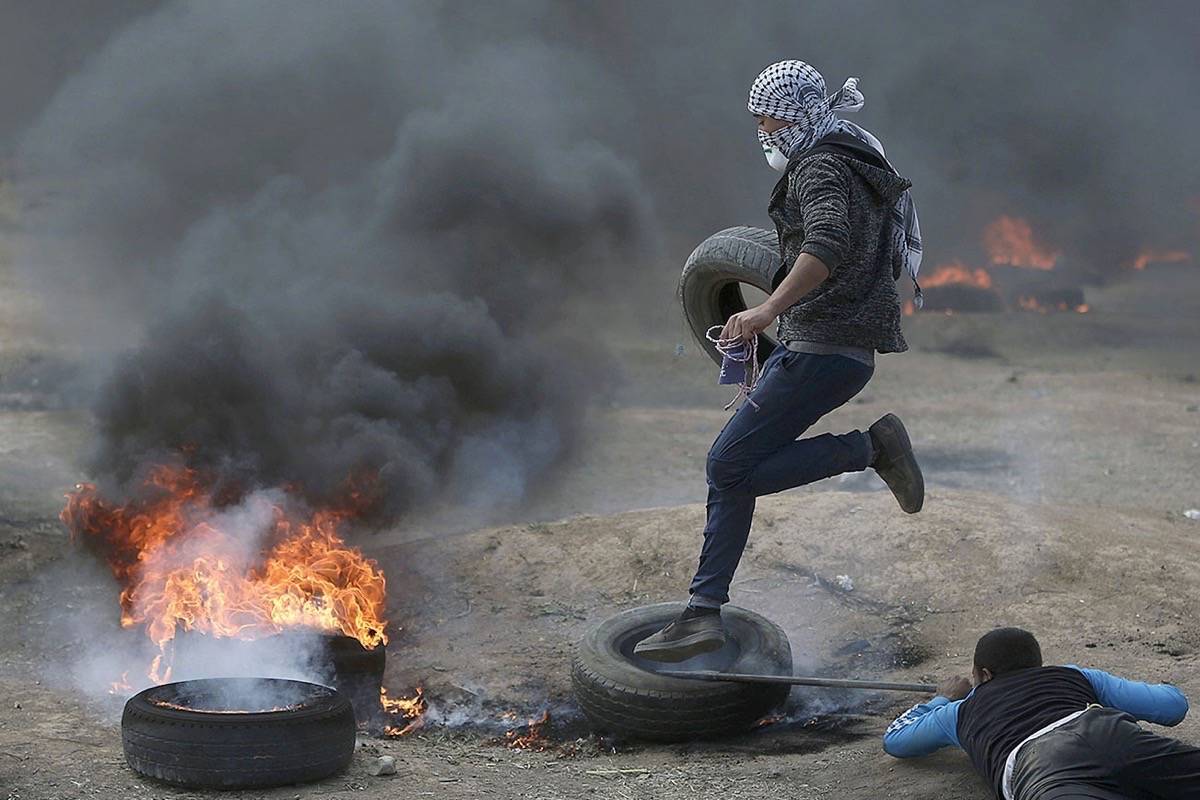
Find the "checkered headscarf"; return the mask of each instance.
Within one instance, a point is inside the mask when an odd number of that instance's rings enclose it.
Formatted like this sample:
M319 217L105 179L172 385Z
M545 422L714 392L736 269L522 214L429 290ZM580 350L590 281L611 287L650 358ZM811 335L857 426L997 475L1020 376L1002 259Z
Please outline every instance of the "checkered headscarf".
M758 75L749 91L748 108L751 114L767 116L792 123L769 134L760 129L757 134L764 149L774 148L791 160L822 138L834 132L843 132L854 136L873 148L886 160L881 142L870 132L855 124L838 118L834 112L856 112L864 106L865 98L858 88L858 78L850 77L837 92L827 97L824 77L809 64L794 59L771 64ZM893 238L905 256L905 267L916 287L916 306L920 306L922 298L916 279L922 256L922 248L918 218L910 193L907 189L897 201L893 211Z

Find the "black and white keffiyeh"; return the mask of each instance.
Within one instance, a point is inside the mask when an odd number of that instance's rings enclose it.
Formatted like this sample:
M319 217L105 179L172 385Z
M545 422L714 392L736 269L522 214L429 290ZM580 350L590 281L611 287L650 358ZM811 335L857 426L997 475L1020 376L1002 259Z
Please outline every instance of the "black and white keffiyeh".
M836 93L827 96L824 78L816 69L803 61L789 60L770 65L759 74L749 90L748 109L752 115L763 115L791 123L769 134L759 129L758 135L764 150L774 149L791 160L831 133L842 132L855 136L877 151L886 160L883 145L873 134L858 125L838 118L834 112L854 113L863 107L865 98L858 88L858 78L850 77ZM920 307L922 299L916 280L922 257L922 247L918 217L910 192L905 190L892 209L894 241L904 254L905 267L916 287L915 306Z

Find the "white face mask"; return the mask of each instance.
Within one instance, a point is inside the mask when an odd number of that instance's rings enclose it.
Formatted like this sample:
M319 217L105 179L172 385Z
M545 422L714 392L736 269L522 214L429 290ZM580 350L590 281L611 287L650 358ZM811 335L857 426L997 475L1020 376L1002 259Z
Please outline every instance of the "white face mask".
M769 166L776 171L782 172L786 171L789 161L790 160L774 147L768 144L763 144L764 155Z

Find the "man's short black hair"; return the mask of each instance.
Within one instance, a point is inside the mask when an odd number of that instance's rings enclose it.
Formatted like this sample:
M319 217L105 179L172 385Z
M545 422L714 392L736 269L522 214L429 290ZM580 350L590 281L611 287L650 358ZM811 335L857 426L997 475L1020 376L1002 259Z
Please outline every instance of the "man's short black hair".
M988 670L995 676L1018 670L1042 666L1042 656L1039 644L1033 634L1020 628L1006 627L992 630L979 639L975 648L974 661L976 667Z

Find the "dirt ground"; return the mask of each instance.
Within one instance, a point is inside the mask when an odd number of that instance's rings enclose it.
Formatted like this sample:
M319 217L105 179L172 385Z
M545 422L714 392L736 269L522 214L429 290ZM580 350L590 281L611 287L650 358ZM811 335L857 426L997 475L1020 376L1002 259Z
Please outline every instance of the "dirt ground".
M908 322L913 353L883 359L865 393L821 425L832 430L864 426L889 409L907 420L928 478L926 510L910 518L870 475L852 476L761 500L750 547L733 589L734 602L763 612L788 630L799 669L853 676L927 681L968 670L974 640L989 627L1013 623L1036 631L1049 661L1090 665L1141 679L1176 682L1190 697L1199 696L1200 606L1199 524L1182 513L1200 506L1199 315L1178 272L1165 271L1089 295L1092 314L926 315ZM583 446L525 508L501 526L456 528L417 522L356 540L387 572L394 632L386 683L399 693L421 684L436 706L467 708L475 723L459 727L433 726L400 740L364 739L349 772L315 784L225 795L240 798L382 797L683 798L985 798L989 794L960 752L904 763L882 754L879 737L890 720L918 698L902 695L835 693L796 689L783 720L726 741L661 747L591 738L570 697L568 669L573 644L588 627L621 608L683 597L701 539L704 453L726 417L712 366L693 347L676 357L680 333L612 343L628 373L608 404L588 412ZM0 786L10 799L204 797L140 780L122 763L118 698L90 699L75 688L69 673L82 643L61 624L65 613L104 636L116 628L115 592L106 575L72 550L56 518L62 493L81 477L74 462L89 440L88 415L44 401L36 384L5 387L0 420ZM484 721L503 709L553 713L551 750L508 750ZM22 306L9 295L0 370L20 376L40 347L22 326ZM367 767L383 752L397 758L398 775L372 778ZM1191 716L1171 734L1200 744L1200 717Z

